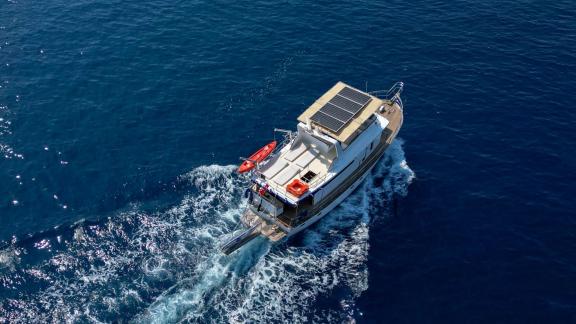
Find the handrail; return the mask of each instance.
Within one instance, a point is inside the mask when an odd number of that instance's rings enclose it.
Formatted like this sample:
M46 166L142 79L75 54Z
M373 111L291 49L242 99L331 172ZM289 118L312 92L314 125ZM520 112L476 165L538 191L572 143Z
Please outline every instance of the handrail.
M256 165L257 167L253 170L259 175L262 173L258 170L260 169L260 165L269 161L277 155L285 146L290 144L296 137L294 134L294 132L286 130L280 129L275 128L274 131L284 132L284 137L281 141L279 146L278 144L276 148L265 160L260 163L257 163Z
M402 92L404 87L404 83L400 81L394 84L390 89L386 90L380 90L370 91L369 94L373 95L379 98L384 100L388 100L398 104L403 110L403 104L401 99L400 96ZM382 95L381 94L385 92L385 93L386 94Z
M286 194L286 190L284 186L279 185L272 181L267 181L268 187L274 189L277 193L282 194ZM314 187L321 183L328 177L329 173L327 173L308 183L310 190L315 189ZM302 178L302 176L306 173L302 172L305 170L301 170L297 175L298 178Z
M274 129L274 131L278 131L284 133L284 138L274 151L274 152L267 157L263 162L265 163L272 160L282 149L293 142L297 138L295 132L290 131L282 129ZM286 189L282 186L277 184L272 181L267 181L268 186L273 189L280 194L286 194ZM329 173L327 173L319 177L308 183L310 189L312 189L319 184L321 184L327 177ZM301 178L310 170L305 168L300 170L297 174L297 178ZM260 171L260 165L264 163L258 163L256 168L254 170L255 175L259 178L262 173Z
M400 81L395 83L392 87L387 90L382 89L382 90L369 91L368 93L375 96L379 97L381 99L385 99L389 100L396 95L400 95L403 90L404 84L404 83ZM382 98L380 94L384 93L385 91L385 94Z
M318 178L313 180L313 181L308 184L311 189L315 186L323 181L327 178L328 174L328 172L325 173L325 174Z

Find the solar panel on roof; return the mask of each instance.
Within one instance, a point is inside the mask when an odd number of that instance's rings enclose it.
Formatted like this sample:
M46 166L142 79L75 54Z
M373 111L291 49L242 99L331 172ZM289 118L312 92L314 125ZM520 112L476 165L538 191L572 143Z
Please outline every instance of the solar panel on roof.
M338 94L339 95L346 98L351 100L363 106L371 99L370 96L348 87L344 87Z
M361 104L357 103L339 95L335 95L329 102L330 103L353 114L357 113L358 111L362 109L363 106Z
M312 115L310 119L315 122L324 127L336 133L337 132L345 125L345 123L337 119L325 114L320 111L319 111Z
M340 108L330 103L327 103L319 110L325 114L337 119L345 123L346 123L352 118L354 114Z
M318 110L310 119L319 125L336 133L344 126L349 123L352 118L371 100L371 97L358 91L348 87L345 87L327 103Z

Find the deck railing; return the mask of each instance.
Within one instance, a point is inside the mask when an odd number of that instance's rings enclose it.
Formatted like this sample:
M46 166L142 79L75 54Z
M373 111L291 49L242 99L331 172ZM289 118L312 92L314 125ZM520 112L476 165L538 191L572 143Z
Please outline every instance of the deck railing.
M403 82L396 82L390 89L386 90L382 90L370 91L369 94L370 94L384 100L387 100L398 104L403 110L403 104L401 99L400 96L403 90L404 84Z
M277 184L273 181L267 181L268 187L272 189L276 192L280 194L286 195L287 194L286 185L282 186ZM318 177L313 179L313 181L309 182L308 185L310 189L308 190L312 190L314 189L319 185L323 183L329 174L327 173L320 176ZM303 177L309 170L307 169L303 169L294 177L299 179ZM258 175L259 177L259 172Z
M286 146L291 144L292 142L296 137L295 132L290 131L281 129L274 129L275 132L280 131L284 133L283 138L283 139L279 141L280 143L276 148L264 161L264 163L266 163L270 161L279 154L282 149ZM261 173L259 169L259 164L256 164L256 167L254 171L257 176L260 176Z

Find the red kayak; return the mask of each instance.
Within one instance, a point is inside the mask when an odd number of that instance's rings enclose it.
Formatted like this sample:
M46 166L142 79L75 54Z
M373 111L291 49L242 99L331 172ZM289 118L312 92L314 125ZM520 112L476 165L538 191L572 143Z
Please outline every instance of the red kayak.
M277 145L277 141L273 141L260 149L241 164L237 171L240 173L244 173L251 170L256 166L254 162L258 163L262 161L269 155L273 152Z

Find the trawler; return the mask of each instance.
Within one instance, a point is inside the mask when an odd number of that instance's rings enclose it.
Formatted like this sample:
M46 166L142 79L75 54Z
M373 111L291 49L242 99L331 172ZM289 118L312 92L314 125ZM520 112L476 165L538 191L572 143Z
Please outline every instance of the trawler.
M241 219L244 230L235 235L221 246L223 254L230 254L258 236L262 236L273 242L280 242L311 226L337 206L357 188L372 170L399 132L403 121L403 105L400 97L404 83L398 82L388 91L362 91L342 82L338 82L318 99L298 117L297 131L275 130L283 133L284 139L280 145L273 141L245 160L239 168L239 173L249 173L250 183L244 194L248 202Z

